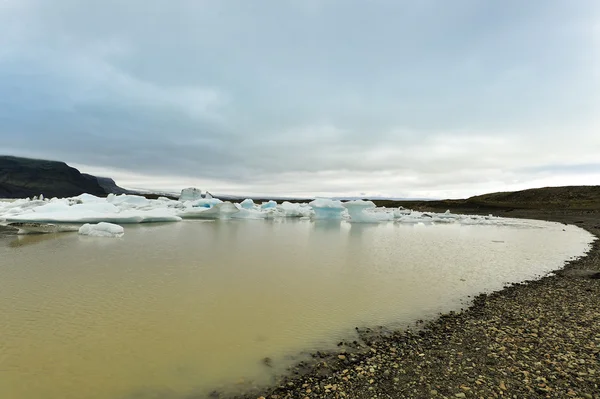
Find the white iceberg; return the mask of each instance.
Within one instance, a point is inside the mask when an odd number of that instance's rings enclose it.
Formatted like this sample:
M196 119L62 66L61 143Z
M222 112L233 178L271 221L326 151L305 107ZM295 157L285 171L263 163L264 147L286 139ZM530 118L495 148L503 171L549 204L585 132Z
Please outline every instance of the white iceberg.
M223 203L224 202L216 198L201 198L203 199L199 199L191 201L187 201L183 204L187 207L198 207L209 208L221 203Z
M220 202L215 205L209 208L203 207L196 207L192 206L185 209L177 213L177 217L178 216L184 219L228 219L240 211L237 207L230 202Z
M312 209L308 204L302 203L292 203L285 200L283 203L277 206L277 208L280 212L283 217L311 217L314 213Z
M128 195L124 194L120 195L109 194L106 200L109 203L116 205L121 205L138 208L143 207L152 207L152 201L142 196L134 195Z
M231 214L231 218L240 219L264 219L268 217L269 212L264 212L258 209L249 209L243 208L236 203L236 207L238 207L238 212Z
M367 210L376 208L376 205L372 201L360 200L355 200L343 203L343 206L347 209L350 218L350 222L357 223L378 223L384 220L388 220L387 214L380 213L368 212Z
M267 209L276 208L277 206L277 202L272 200L271 200L267 202L263 202L261 205L261 209Z
M124 236L124 229L122 226L111 223L101 222L97 224L91 224L87 223L80 227L78 233L82 235L97 237L107 237L118 238Z
M248 209L255 209L256 206L253 200L248 198L246 199L244 199L240 204L241 208Z
M186 188L182 190L179 199L179 201L192 201L203 198L202 193L200 189L193 187L189 187L191 188Z
M125 224L130 223L163 222L179 222L181 218L175 215L175 210L144 203L145 207L134 206L132 202L143 203L137 199L126 198L120 203L110 203L105 199L86 195L65 199L56 199L46 202L33 201L22 204L15 202L18 206L7 209L0 216L4 218L9 222L67 223L89 223L108 222ZM29 206L32 202L37 206ZM156 200L155 204L160 203Z
M314 212L313 219L341 220L346 209L343 205L341 201L323 198L317 198L309 203L309 204Z
M269 201L257 206L252 199L246 199L237 205L214 198L203 197L185 201L172 200L163 197L156 200L134 195L109 195L106 199L88 194L83 194L78 196L69 198L35 199L20 199L9 201L0 201L0 223L22 223L23 231L53 232L73 229L64 224L77 225L104 222L120 224L160 222L177 222L186 219L275 219L292 218L339 221L347 219L352 223L375 223L393 220L399 223L445 224L452 223L467 225L515 225L515 220L490 216L460 215L447 211L443 213L413 211L405 208L389 209L375 206L374 202L361 200L344 202L323 198L316 199L308 204L285 202L278 204L274 201Z
M78 231L78 226L59 224L40 223L34 222L13 222L6 225L12 228L18 229L17 233L18 235L39 234L50 234L54 233L67 232Z

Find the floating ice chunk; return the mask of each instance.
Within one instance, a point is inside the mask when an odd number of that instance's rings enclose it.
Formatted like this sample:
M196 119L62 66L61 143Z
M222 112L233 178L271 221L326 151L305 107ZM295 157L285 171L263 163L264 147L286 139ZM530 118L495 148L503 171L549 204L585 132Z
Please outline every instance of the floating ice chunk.
M235 204L239 211L231 215L232 218L241 219L266 219L268 212L264 212L259 209L251 208L243 208L241 204Z
M185 205L188 206L194 207L209 208L221 203L223 203L224 202L220 200L215 198L203 198L197 200L185 202Z
M397 214L395 211L394 213L397 222L402 223L409 223L414 224L418 223L431 224L431 216L428 215L421 212L416 211L412 211L407 214Z
M455 219L459 216L458 215L452 214L449 209L447 211L441 214L438 214L434 215L438 218L445 219Z
M176 215L174 209L164 208L157 208L144 211L125 211L121 213L127 216L127 212L138 214L142 218L140 222L141 223L170 222L177 222L182 220L182 218Z
M372 213L368 214L364 211L377 207L372 201L359 200L349 201L342 204L348 211L350 218L350 222L358 222L377 223L381 221L381 219L377 217L378 215Z
M143 196L122 194L118 195L110 194L106 199L107 202L116 205L128 205L134 207L146 207L151 205L151 201L144 197Z
M313 212L312 208L308 204L300 203L292 203L285 200L282 204L278 205L277 209L278 209L283 217L308 217L312 216Z
M101 202L105 202L105 198L98 197L90 194L84 193L78 196L72 197L72 201L73 200L80 203Z
M112 213L103 213L91 211L85 211L74 213L68 211L64 212L40 213L35 212L26 214L16 215L5 219L10 222L28 222L51 223L96 223L101 222L126 223L140 223L144 221L144 217L139 213L134 212Z
M309 203L314 212L313 218L318 219L341 220L343 215L346 210L341 201L322 198L317 198Z
M75 231L79 230L77 226L67 225L62 225L42 223L30 222L15 222L6 224L10 227L18 229L17 234L21 235L32 234L44 234Z
M412 213L412 210L408 209L403 208L405 207L400 206L400 207L394 210L393 212L394 218L399 218L403 217Z
M79 228L79 234L84 235L96 237L111 237L116 238L124 236L124 227L111 223L101 222L97 224L85 224Z
M197 200L203 198L202 194L200 189L192 187L188 188L186 188L182 190L179 198L179 201L192 201Z
M267 202L263 202L261 205L261 209L267 209L276 208L277 206L277 202L272 200L271 200Z
M255 208L255 204L253 200L248 198L246 199L244 199L240 204L241 208L248 209L253 209Z
M177 213L177 217L178 216L185 219L229 219L234 214L238 213L239 209L234 205L230 202L221 202L209 208L199 207L188 207L184 210Z

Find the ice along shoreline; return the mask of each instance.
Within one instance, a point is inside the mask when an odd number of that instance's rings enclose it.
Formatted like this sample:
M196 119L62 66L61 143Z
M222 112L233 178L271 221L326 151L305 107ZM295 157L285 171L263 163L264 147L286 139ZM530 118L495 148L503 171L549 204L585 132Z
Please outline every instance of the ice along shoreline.
M498 397L557 397L600 398L600 310L596 304L600 294L600 240L596 239L586 256L565 263L564 268L547 277L510 286L495 292L477 296L470 307L459 313L450 312L411 330L383 331L359 330L360 341L340 343L339 351L312 354L312 361L299 364L273 386L231 396L213 392L210 396L242 399L271 398L275 399L298 398L439 398ZM525 210L495 209L497 215L573 224L585 229L596 237L600 235L600 215L597 211ZM478 213L478 209L453 209L457 213Z

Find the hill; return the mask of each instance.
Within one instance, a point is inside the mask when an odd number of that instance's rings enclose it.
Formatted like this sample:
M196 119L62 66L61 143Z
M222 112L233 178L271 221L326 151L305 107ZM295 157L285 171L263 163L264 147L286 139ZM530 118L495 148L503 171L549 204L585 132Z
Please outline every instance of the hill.
M545 187L512 192L503 192L491 193L458 200L420 201L389 201L373 200L377 205L390 207L401 206L409 208L429 210L452 209L476 210L480 211L500 209L505 210L519 209L562 210L584 210L595 211L600 210L600 186L563 186L561 187Z
M113 180L108 178L99 178L95 176L84 174L63 162L7 156L0 156L0 198L20 198L36 196L42 194L46 197L68 197L87 193L99 196L105 196L110 193L123 193L128 191L117 186Z

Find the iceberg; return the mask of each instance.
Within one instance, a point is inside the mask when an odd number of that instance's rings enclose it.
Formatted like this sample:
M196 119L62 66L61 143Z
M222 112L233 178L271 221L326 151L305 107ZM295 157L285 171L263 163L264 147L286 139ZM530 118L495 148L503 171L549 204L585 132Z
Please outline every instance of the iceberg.
M263 212L259 209L249 209L238 206L240 204L236 204L237 209L238 207L238 212L231 214L231 218L242 219L264 219L268 216L268 212Z
M122 194L121 195L109 194L106 200L109 203L116 205L122 205L139 208L140 207L146 207L151 206L152 202L143 196Z
M110 195L105 198L84 194L75 197L44 199L19 199L11 201L0 201L0 224L12 224L23 233L48 233L73 230L83 224L96 224L102 222L118 224L165 222L178 222L184 219L275 219L292 218L341 221L346 219L351 223L378 223L392 220L398 223L423 224L431 225L440 224L481 225L513 225L518 223L513 220L500 217L453 214L449 211L441 213L415 211L403 208L389 209L375 206L374 202L362 200L343 202L325 198L318 198L309 203L294 203L287 201L278 204L274 201L269 201L257 206L251 198L235 204L206 196L198 198L182 201L165 198L151 199L136 195Z
M308 203L314 212L313 219L341 220L346 209L343 205L341 201L323 198L318 198Z
M79 228L78 234L96 237L107 237L118 238L124 236L124 229L122 226L110 223L102 222L96 224L85 224Z
M248 198L249 199L244 199L240 204L241 208L246 209L254 209L256 205L255 204L253 200Z
M261 209L267 209L276 208L277 206L277 202L272 200L268 201L261 204Z
M279 210L283 217L311 217L314 213L312 209L308 204L302 203L292 203L285 200L282 204L278 205L277 209Z
M389 213L383 208L383 212L376 212L368 211L376 209L376 205L372 201L360 200L344 202L343 205L348 211L351 223L378 223L393 219L393 214Z
M32 234L46 234L77 231L78 227L77 226L56 224L41 223L33 222L29 223L25 222L16 222L12 223L8 223L7 226L18 229L17 234L21 235Z
M221 203L223 203L224 202L220 200L215 198L202 198L204 199L200 199L192 201L187 201L183 204L186 206L197 207L209 208Z
M237 207L230 202L220 202L215 205L209 208L203 207L197 207L193 206L189 207L182 211L178 212L177 216L178 216L184 219L228 219L240 211Z
M365 212L367 209L371 209L377 207L372 201L360 200L355 200L343 203L343 205L348 211L350 218L351 222L355 222L372 221Z
M89 223L108 222L125 224L130 223L163 222L175 222L181 220L172 209L161 207L154 207L150 204L145 203L145 207L139 207L142 202L137 199L133 200L139 205L131 204L131 197L120 203L110 203L108 198L106 199L90 196L82 196L65 199L55 199L45 202L31 201L35 206L28 203L13 202L14 206L4 210L3 215L0 209L0 216L8 222L64 223Z
M186 188L182 190L179 199L179 201L185 202L186 201L192 201L203 198L202 193L200 189L193 187L189 187L191 188Z

